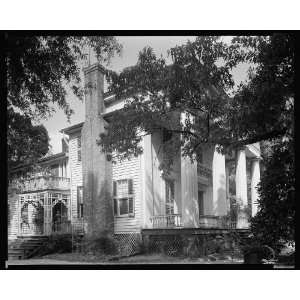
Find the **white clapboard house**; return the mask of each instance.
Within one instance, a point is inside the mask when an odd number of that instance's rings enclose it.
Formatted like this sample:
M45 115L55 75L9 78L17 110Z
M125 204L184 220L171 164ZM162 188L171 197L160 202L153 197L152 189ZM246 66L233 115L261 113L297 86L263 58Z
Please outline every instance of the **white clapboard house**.
M99 63L85 68L85 122L60 130L65 135L63 152L40 160L41 165L48 167L48 173L33 174L31 178L11 182L8 195L9 205L9 240L19 236L42 235L49 235L60 232L81 230L84 234L92 235L107 229L115 234L140 234L145 230L170 230L225 228L248 228L248 216L257 212L257 192L256 187L260 179L260 148L258 143L246 146L236 151L229 157L218 153L214 147L204 147L202 155L197 162L192 163L189 158L184 158L179 155L173 166L172 172L166 177L159 169L159 165L165 154L160 147L164 138L161 132L145 136L142 141L143 154L130 160L113 164L107 160L105 154L101 152L96 140L109 120L109 116L124 106L124 100L117 100L114 96L103 92L104 72ZM21 176L23 165L13 170ZM235 216L230 213L235 206L240 206ZM232 203L232 199L238 200Z

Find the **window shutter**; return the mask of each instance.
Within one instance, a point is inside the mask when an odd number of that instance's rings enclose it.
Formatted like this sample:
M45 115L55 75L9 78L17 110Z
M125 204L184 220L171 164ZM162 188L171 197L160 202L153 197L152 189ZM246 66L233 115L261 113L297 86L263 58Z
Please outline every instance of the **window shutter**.
M80 188L81 187L77 186L77 216L79 219L80 215Z
M128 179L128 193L129 195L133 194L133 180L132 179Z
M83 203L81 203L80 206L80 216L82 219L83 215Z
M113 182L113 196L116 197L117 195L117 187L116 183L118 182L114 181Z
M113 206L114 211L114 215L117 216L118 214L117 203L117 199L113 199L114 200L113 203L114 208Z
M134 215L134 211L133 198L129 198L129 212L127 212L131 215Z

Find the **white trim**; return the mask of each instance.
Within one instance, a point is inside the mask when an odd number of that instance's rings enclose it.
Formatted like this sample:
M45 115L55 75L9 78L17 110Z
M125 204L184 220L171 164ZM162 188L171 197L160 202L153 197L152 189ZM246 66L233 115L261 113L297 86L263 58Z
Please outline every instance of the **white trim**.
M130 178L126 178L115 180L112 181L115 182L116 182L116 197L113 193L113 209L114 217L117 218L121 218L126 217L135 218L135 206L134 187L134 182L133 178L129 177ZM120 182L121 181L126 181L127 190L127 194L118 195L118 182ZM120 205L119 200L121 200L122 199L127 200L128 213L120 215ZM129 180L133 181L132 182L132 194L129 194L128 192L129 184L128 186ZM131 198L132 200L133 211L131 214L129 211L129 202ZM117 200L117 215L115 215L114 204L115 206L115 200Z

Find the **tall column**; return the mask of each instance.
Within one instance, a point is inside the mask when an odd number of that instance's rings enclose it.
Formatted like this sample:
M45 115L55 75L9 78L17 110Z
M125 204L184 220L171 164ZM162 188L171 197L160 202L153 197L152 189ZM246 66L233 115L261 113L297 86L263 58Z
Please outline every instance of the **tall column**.
M58 177L62 177L62 165L60 162L58 165Z
M258 195L257 186L260 181L260 172L259 159L257 158L252 161L251 172L251 199L252 213L252 217L256 215L257 211L257 201L259 197Z
M182 222L184 227L198 227L199 222L198 207L198 192L197 171L197 167L196 163L192 163L189 157L181 157L181 188Z
M230 204L228 200L229 198L229 168L225 160L225 165L226 181L225 179L226 183L226 194L227 204L226 202L227 206L227 210L229 211L230 207Z
M214 150L212 166L213 178L213 209L212 211L213 215L218 216L223 216L227 214L226 190L226 178L225 161L225 157L223 154L219 153L215 150Z
M236 196L237 202L239 205L240 210L239 208L237 223L237 228L247 228L249 227L247 214L244 210L248 207L247 194L247 184L246 163L246 157L245 150L239 150L237 154L236 171Z
M197 164L196 162L192 163L189 157L183 157L180 152L180 170L181 192L181 203L182 219L182 223L184 227L199 227L199 218L198 211L199 213L198 204L198 185ZM186 122L187 114L185 113L181 113L180 117L180 121L184 124L185 120ZM191 118L190 120L192 123L193 121Z
M97 144L97 140L100 134L105 132L105 121L102 116L104 109L104 99L103 95L104 83L104 69L98 64L94 64L84 69L85 85L85 121L81 132L82 146L82 161L83 183L84 220L85 224L85 236L89 239L93 239L102 236L108 232L113 233L113 221L114 223L112 204L112 170L111 163L107 160L106 155Z

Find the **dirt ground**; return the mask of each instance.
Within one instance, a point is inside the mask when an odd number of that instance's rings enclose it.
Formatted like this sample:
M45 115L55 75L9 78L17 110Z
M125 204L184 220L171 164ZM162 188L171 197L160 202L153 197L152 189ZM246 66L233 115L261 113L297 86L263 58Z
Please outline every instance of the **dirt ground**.
M119 258L115 258L88 256L80 254L74 253L67 253L65 254L54 254L45 256L41 258L37 258L22 260L12 260L8 261L8 265L41 265L72 264L111 264L116 265L125 264L242 264L243 260L235 258L218 259L212 258L199 258L195 259L175 257L167 256L160 254L152 254L147 255L143 254L127 257Z

